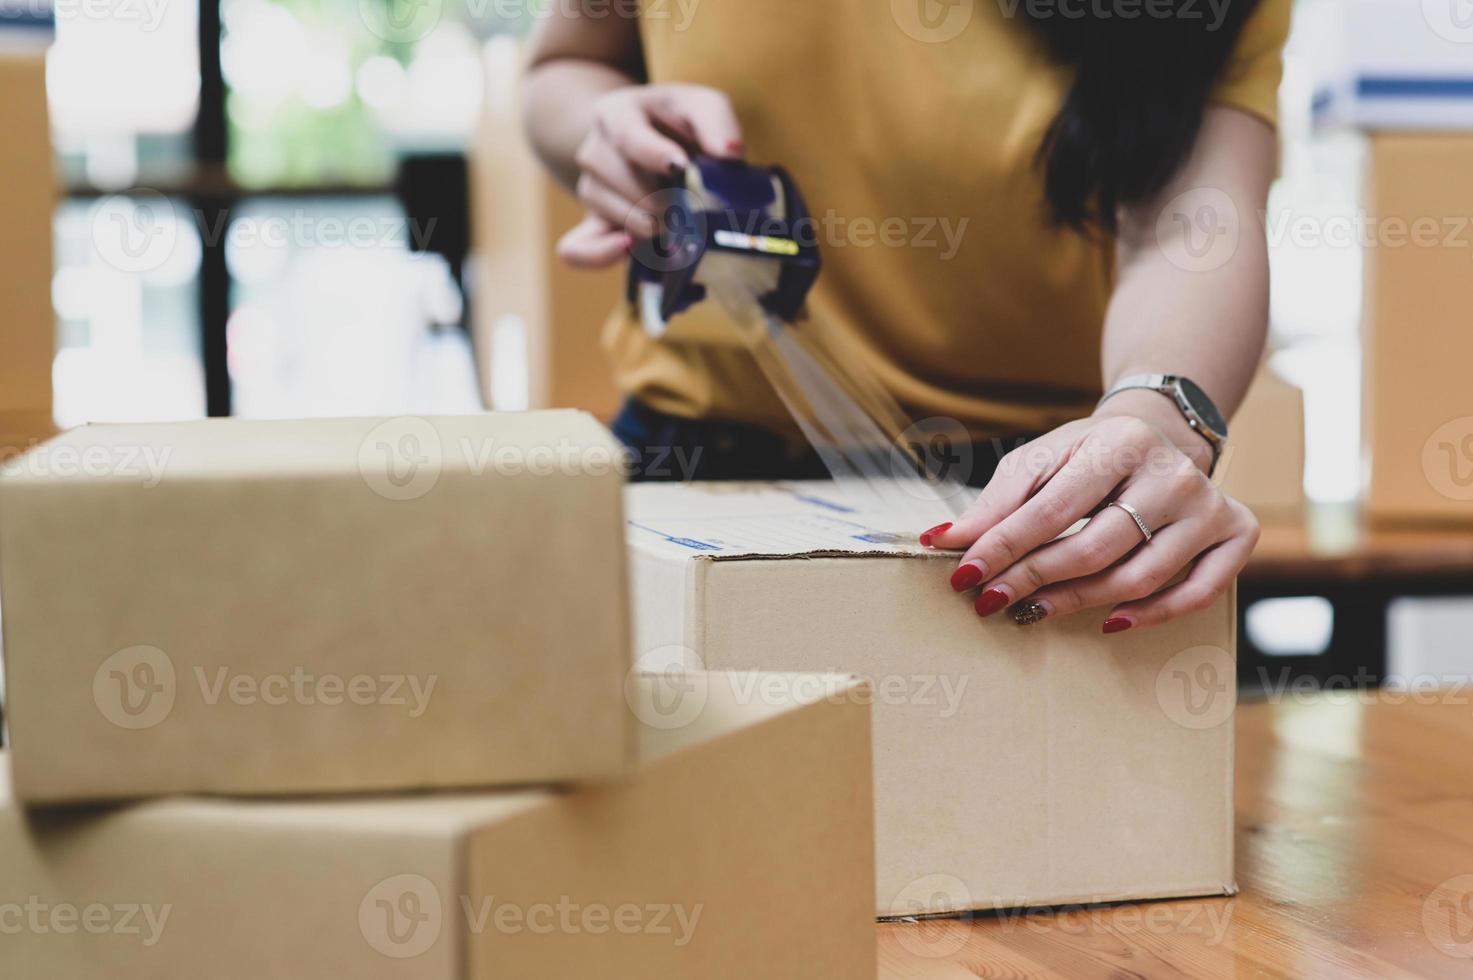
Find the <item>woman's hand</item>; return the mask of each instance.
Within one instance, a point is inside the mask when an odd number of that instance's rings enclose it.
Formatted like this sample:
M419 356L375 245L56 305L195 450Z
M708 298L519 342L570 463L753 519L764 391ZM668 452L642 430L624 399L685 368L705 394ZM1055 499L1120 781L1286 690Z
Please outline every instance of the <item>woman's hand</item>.
M650 195L686 170L692 152L721 157L740 157L744 152L740 128L728 97L713 88L685 84L623 86L599 96L593 107L592 125L577 150L575 158L579 173L575 188L578 198L589 209L589 216L560 240L557 252L562 259L578 267L604 267L625 258L635 237L650 238L657 232L656 217L647 210Z
M1008 454L976 502L952 525L930 530L921 539L932 547L967 550L950 583L959 592L977 591L975 610L985 617L1011 605L1014 620L1024 625L1094 607L1112 606L1102 628L1107 633L1153 626L1208 606L1228 588L1251 554L1260 534L1257 520L1245 506L1224 495L1206 476L1195 452L1206 444L1189 430L1174 443L1168 415L1156 424L1137 415L1102 414L1072 422ZM1155 534L1149 542L1126 510L1104 505L1117 500L1135 508ZM1086 516L1090 521L1077 533L1053 540ZM1170 584L1189 565L1185 578Z

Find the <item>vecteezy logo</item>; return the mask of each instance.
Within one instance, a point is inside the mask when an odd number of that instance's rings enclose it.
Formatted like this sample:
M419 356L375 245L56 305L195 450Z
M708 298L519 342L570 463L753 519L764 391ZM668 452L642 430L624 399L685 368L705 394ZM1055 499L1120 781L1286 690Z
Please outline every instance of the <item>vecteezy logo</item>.
M971 21L974 13L975 0L891 0L891 11L893 19L908 36L923 43L941 43L958 37Z
M672 730L682 728L696 721L704 710L709 694L709 678L698 655L688 648L680 645L669 645L650 650L640 656L626 675L624 688L626 701L637 719L646 726L659 730Z
M1236 254L1240 238L1240 220L1238 210L1232 198L1225 192L1216 188L1204 187L1186 191L1172 199L1157 216L1156 233L1158 246L1169 261L1183 270L1197 272L1216 270L1227 264Z
M360 443L358 461L360 475L372 491L389 500L400 501L415 499L428 493L437 483L443 465L443 451L439 434L433 425L424 418L404 416L387 420L374 427Z
M1186 649L1176 654L1166 662L1158 673L1155 686L1158 703L1168 718L1185 728L1197 730L1213 728L1229 719L1235 704L1235 664L1231 655L1219 647L1205 645Z
M973 897L965 882L949 874L936 873L920 877L907 884L894 898L889 907L889 914L895 916L955 916L973 908ZM901 927L898 936L901 945L909 952L920 957L937 958L954 955L966 945L970 932L969 918L943 918L930 918Z
M1446 880L1437 886L1425 899L1422 908L1422 921L1424 933L1437 949L1449 956L1464 959L1473 958L1473 874L1464 874Z
M655 233L647 238L636 238L631 255L649 269L658 272L670 272L687 268L698 260L705 240L707 227L705 213L688 207L683 190L676 188L664 188L642 197L634 206L634 210L649 215L655 223Z
M172 203L160 193L150 190L140 190L124 195L111 195L101 198L93 209L91 217L91 237L94 250L101 260L114 268L127 273L144 273L159 269L170 259L178 240L180 221Z
M424 876L416 874L400 874L384 879L370 889L361 900L358 914L361 933L370 946L383 955L398 959L412 958L423 954L437 941L442 927L443 913L440 895L434 883Z
M421 40L430 34L439 24L443 14L444 0L358 0L360 18L371 33L386 41L398 43L412 43Z
M171 659L158 647L139 645L120 650L105 659L94 673L92 689L94 703L104 718L121 728L135 730L150 728L162 722L171 712L176 696L176 675Z
M1422 9L1423 19L1433 32L1443 39L1457 44L1473 44L1473 0L1422 0Z
M1423 473L1434 490L1446 498L1459 501L1473 501L1473 417L1461 417L1447 422L1434 431L1424 444L1422 452Z
M933 492L942 500L965 491L974 471L974 443L966 429L958 420L944 417L931 417L914 423L905 429L898 441L909 453L891 453L891 464L898 469L892 475L902 478L902 486L920 493L923 487L928 498ZM899 468L908 466L913 460L924 470L923 474L901 472ZM921 481L913 480L912 476L923 476Z

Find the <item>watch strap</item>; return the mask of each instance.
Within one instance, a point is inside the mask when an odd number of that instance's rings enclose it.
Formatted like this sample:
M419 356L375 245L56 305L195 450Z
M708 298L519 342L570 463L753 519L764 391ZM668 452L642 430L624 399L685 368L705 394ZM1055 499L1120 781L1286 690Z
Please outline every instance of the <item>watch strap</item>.
M1118 380L1100 399L1100 404L1122 391L1136 389L1148 389L1172 395L1176 375L1143 373L1127 376Z
M1225 440L1223 436L1209 428L1200 418L1196 417L1197 413L1180 393L1179 382L1180 376L1161 373L1144 373L1127 376L1118 380L1100 399L1096 407L1122 391L1138 389L1152 390L1171 398L1192 429L1208 443L1212 454L1209 475L1214 471L1221 456Z

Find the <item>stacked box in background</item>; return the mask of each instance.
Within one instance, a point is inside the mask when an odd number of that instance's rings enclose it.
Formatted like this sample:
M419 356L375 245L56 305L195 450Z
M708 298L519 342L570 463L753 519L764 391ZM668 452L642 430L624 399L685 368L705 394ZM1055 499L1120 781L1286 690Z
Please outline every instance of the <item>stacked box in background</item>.
M1468 368L1473 361L1473 148L1473 133L1420 134L1376 133L1370 141L1365 205L1380 232L1374 246L1365 250L1363 421L1370 471L1366 511L1377 523L1473 522L1473 391Z
M523 134L518 97L521 49L511 38L501 38L486 47L484 102L477 140L471 156L471 188L474 247L473 306L478 368L487 405L497 407L575 407L607 421L613 417L621 400L599 340L605 323L624 292L624 264L598 271L572 269L553 254L559 238L583 218L584 211L568 193L554 183L534 157Z
M1025 628L1003 615L983 620L947 583L959 556L920 548L911 529L851 509L825 484L638 485L627 488L637 664L664 668L677 661L713 670L843 671L863 676L873 692L877 859L874 906L880 916L1233 893L1232 790L1236 620L1232 596L1162 627L1113 636L1100 633L1106 609L1092 610Z
M1349 128L1365 134L1367 159L1358 229L1364 268L1362 404L1365 463L1369 476L1364 509L1371 522L1381 525L1473 523L1473 407L1466 366L1473 354L1470 314L1473 305L1473 56L1473 28L1463 3L1429 3L1414 11L1399 0L1347 0L1331 3L1304 3L1296 7L1296 32L1317 40L1296 52L1314 87L1314 120L1323 128Z
M1303 391L1282 378L1266 362L1259 370L1243 402L1229 425L1229 438L1216 474L1222 491L1248 506L1262 522L1288 522L1302 520L1306 501L1304 489L1305 467L1305 412Z
M48 122L44 43L50 32L40 27L10 27L0 18L0 112L0 226L0 294L6 305L0 321L0 459L9 456L52 434L52 365L55 353L55 330L51 294L53 260L52 225L57 190Z

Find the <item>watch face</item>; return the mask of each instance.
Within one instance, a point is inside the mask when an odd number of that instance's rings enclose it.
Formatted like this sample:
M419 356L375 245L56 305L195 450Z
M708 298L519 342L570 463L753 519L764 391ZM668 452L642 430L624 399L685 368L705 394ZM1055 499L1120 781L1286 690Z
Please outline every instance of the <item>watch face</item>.
M1204 425L1221 438L1227 438L1227 423L1211 400L1199 386L1185 378L1178 378L1178 383L1183 397L1202 421Z

